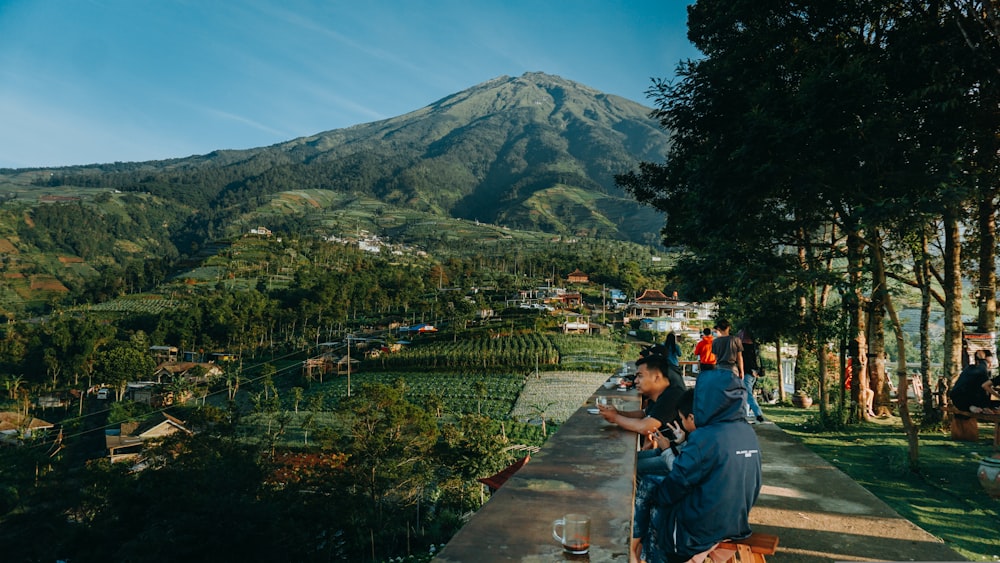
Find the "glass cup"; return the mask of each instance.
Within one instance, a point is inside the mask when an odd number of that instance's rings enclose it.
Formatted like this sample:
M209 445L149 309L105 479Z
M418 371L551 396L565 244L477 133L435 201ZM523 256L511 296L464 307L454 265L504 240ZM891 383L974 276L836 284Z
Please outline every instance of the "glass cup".
M607 408L609 403L608 402L608 397L604 396L598 396L595 400L595 404L599 407L603 408Z
M571 513L553 522L553 537L562 544L565 551L572 554L584 554L589 551L590 539L590 519L587 515Z

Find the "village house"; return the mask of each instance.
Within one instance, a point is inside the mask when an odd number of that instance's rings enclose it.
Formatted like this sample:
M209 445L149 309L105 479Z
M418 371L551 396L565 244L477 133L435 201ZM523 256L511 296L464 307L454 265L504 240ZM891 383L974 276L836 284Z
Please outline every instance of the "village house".
M640 320L640 328L647 331L664 333L673 332L679 333L684 331L684 319L673 317L657 317L655 318L644 318Z
M350 357L346 354L339 357L334 356L332 352L328 352L318 356L304 360L302 366L302 374L305 379L318 379L322 382L323 376L331 374L346 375L350 369L350 373L356 373L360 368L360 359Z
M627 306L627 319L653 319L667 317L684 321L709 321L715 316L716 307L714 303L692 303L679 300L675 291L670 298L659 290L651 289L646 289L643 293Z
M568 314L566 320L562 325L562 333L585 334L591 334L591 326L586 316L579 314Z
M162 345L156 345L148 347L154 359L158 363L178 361L178 348L174 346Z
M38 433L42 433L56 426L52 423L17 412L6 411L0 413L0 443L11 445L17 445L21 443L26 439L30 439Z
M568 275L567 278L568 283L575 284L585 284L589 283L589 276L585 273L578 269L576 269Z
M105 431L106 447L109 452L111 463L139 458L146 445L158 442L164 438L179 432L194 434L191 430L187 429L182 421L170 415L160 412L152 415L143 422L126 422L121 424L119 429L110 429Z
M302 364L302 375L304 379L309 380L318 379L321 383L323 380L323 376L332 373L335 369L336 363L330 353L325 353L318 356L304 360Z
M224 370L218 364L207 362L196 362L172 361L159 364L153 373L156 383L162 383L165 378L168 382L180 378L184 378L194 384L206 384L211 380L224 374Z
M580 306L583 302L582 295L580 292L570 292L562 292L557 295L556 299L561 306L566 307Z
M181 394L183 396L177 396L174 391L167 389L165 385L149 381L141 381L139 382L129 382L126 387L123 397L134 402L148 405L154 408L160 408L172 405L176 400L182 402L189 399L193 396L189 391Z
M336 365L337 375L345 375L351 373L355 373L359 370L360 364L360 360L343 355L338 361Z

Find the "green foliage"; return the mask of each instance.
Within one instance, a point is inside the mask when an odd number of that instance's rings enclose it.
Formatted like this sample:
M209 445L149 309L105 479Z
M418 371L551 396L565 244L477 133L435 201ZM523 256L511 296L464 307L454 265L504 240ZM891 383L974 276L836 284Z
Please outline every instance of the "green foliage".
M26 487L0 489L0 503L24 512L1 516L3 545L33 529L51 530L59 540L3 552L16 560L101 560L137 558L145 538L171 528L148 543L150 561L177 557L221 559L221 541L191 541L197 530L242 517L225 538L240 543L229 552L242 560L365 560L374 535L378 560L406 552L408 526L415 553L446 540L483 498L476 479L504 467L516 456L504 447L541 445L543 428L508 418L530 372L544 368L617 364L622 345L610 339L541 334L532 328L555 324L558 317L505 309L504 299L580 268L596 283L633 292L665 282L649 268L656 253L647 234L657 215L623 198L610 178L622 165L661 153L667 136L649 125L646 109L612 98L593 106L590 93L553 77L534 75L502 83L515 113L543 98L562 108L558 122L548 122L551 113L480 115L481 100L498 100L491 88L475 92L415 125L409 118L392 121L396 143L386 151L383 131L362 127L267 149L222 152L192 159L60 169L49 175L15 171L0 180L39 195L70 195L80 200L42 205L26 198L0 206L0 245L17 244L19 264L5 259L1 264L21 286L3 285L0 306L20 319L33 274L58 275L70 291L33 306L55 312L45 323L6 324L0 333L0 373L14 397L103 383L118 388L152 373L149 344L171 344L187 352L240 352L200 407L183 406L184 418L200 431L193 437L172 438L148 460L156 469L129 475L125 466L96 462L70 479L61 467ZM348 396L345 378L305 381L297 377L301 360L315 353L316 343L416 318L431 319L443 329L401 353L366 361ZM292 448L350 460L309 484L272 481L284 451ZM392 242L379 256L323 238L354 234L363 228ZM108 425L141 418L149 409L130 402L83 402L87 409L109 408ZM67 415L64 427L86 434L95 423ZM269 238L244 237L250 226L265 225L281 236ZM504 322L480 323L478 312L492 309ZM596 286L584 289L589 302L601 302ZM184 524L170 527L179 510L190 511ZM476 123L463 127L453 116L462 114ZM32 482L22 471L10 483Z
M426 369L480 369L501 367L505 369L512 369L533 367L537 363L543 365L556 365L559 361L559 355L556 348L547 336L539 333L529 333L510 336L484 337L457 342L437 342L425 345L416 345L408 347L399 353L386 356L373 361L383 368L395 370L422 367Z
M153 411L150 406L132 401L110 401L108 417L108 424L112 425L124 422L140 421Z

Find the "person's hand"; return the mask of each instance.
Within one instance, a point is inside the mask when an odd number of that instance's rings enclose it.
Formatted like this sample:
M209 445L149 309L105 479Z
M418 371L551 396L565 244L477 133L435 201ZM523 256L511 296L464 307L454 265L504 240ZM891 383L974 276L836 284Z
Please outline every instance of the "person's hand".
M618 412L616 408L612 406L604 406L598 405L599 414L608 422L614 423Z
M660 447L656 439L656 431L651 431L646 433L646 438L643 442L641 450L647 450L656 448Z
M674 443L678 445L682 443L686 440L687 434L680 423L677 421L668 422L667 425L673 433L675 437Z
M648 437L656 444L656 447L662 450L670 447L670 440L659 431L653 431L648 433Z

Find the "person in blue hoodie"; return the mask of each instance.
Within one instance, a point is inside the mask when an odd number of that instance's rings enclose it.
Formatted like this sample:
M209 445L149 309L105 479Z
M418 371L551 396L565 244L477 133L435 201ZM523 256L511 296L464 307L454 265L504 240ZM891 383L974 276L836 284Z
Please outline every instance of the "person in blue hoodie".
M752 426L746 423L744 410L746 390L741 379L728 369L710 371L700 374L695 389L693 411L696 429L687 438L687 443L676 458L673 465L656 490L646 553L648 563L680 563L708 550L724 539L741 539L750 536L749 513L757 499L761 488L761 460L758 440Z

